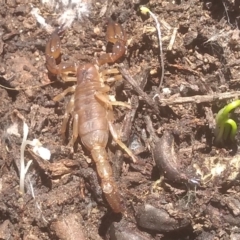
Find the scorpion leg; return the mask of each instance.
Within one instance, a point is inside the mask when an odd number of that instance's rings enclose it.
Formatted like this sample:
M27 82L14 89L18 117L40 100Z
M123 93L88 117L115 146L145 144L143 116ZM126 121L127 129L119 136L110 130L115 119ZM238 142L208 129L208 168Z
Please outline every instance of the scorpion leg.
M70 113L73 112L74 106L74 96L73 94L68 104L67 105L65 113L63 119L63 121L61 129L61 133L63 140L64 142L65 140L65 135L67 127L67 123L69 118ZM72 86L66 89L61 93L53 98L54 101L59 101L64 98L65 95L71 92L74 92L76 88L76 84L75 86Z
M105 69L101 71L102 76L103 75L116 74L120 73L118 72L120 71L116 68L112 68L110 69Z
M73 130L72 139L70 143L68 144L72 146L73 146L76 141L78 137L78 114L74 113L73 116Z
M46 66L49 72L50 72L55 75L61 75L64 77L68 76L70 74L75 74L77 69L77 64L75 63L59 63L61 55L61 41L60 37L63 32L62 28L57 28L52 34L46 45L45 51L46 59Z
M95 93L95 97L100 101L104 103L109 107L107 108L114 106L112 105L117 106L121 106L126 107L130 109L131 109L131 106L128 104L124 102L118 101L110 101L107 95L105 95L105 94L101 92L97 92Z
M113 82L122 80L122 75L117 75L113 77L108 77L105 81L105 82L112 83Z
M115 129L113 123L112 125L112 120L113 118L111 112L109 112L108 119L109 129L113 137L113 138L117 143L133 160L133 162L137 162L137 158L136 157L128 147L120 140L120 136L119 135ZM102 92L108 91L107 89L110 87L106 86L101 90L100 94L99 92L95 93L95 97L99 100L104 103L108 106L112 107L112 105L118 105L130 108L132 107L128 104L124 102L114 101L110 101L106 95Z
M113 124L111 121L108 121L109 127L109 129L111 133L113 138L118 145L131 157L134 163L138 162L137 161L137 158L132 152L120 139L120 137Z
M119 70L117 68L113 68L111 69L106 69L101 72L101 79L103 79L103 82L108 82L108 83L116 81L122 80L122 76L123 75L119 74ZM118 74L112 77L107 77L107 75L111 75L112 74Z
M66 95L69 93L71 93L75 91L76 87L76 85L75 85L73 86L72 86L64 90L64 91L53 98L53 101L58 101L62 100L65 96Z
M69 114L73 111L74 105L74 95L73 95L70 100L68 104L67 105L65 113L63 119L63 121L61 129L61 134L64 141L65 139L65 135L67 127L67 123L69 118Z

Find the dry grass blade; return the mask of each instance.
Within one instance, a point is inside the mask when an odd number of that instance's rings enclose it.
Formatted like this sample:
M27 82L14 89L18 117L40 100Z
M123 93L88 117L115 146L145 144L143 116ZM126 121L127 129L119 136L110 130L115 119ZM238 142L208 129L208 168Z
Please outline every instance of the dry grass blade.
M212 102L220 100L232 99L240 97L240 91L236 91L234 92L230 92L220 93L205 95L197 95L189 97L177 97L179 96L173 97L175 96L168 98L170 99L159 99L159 104L162 106L170 105L174 105L188 103L197 103Z
M162 49L162 40L161 33L160 22L158 20L157 16L150 11L149 9L143 6L139 8L143 14L145 14L149 13L150 15L154 20L156 24L156 27L158 35L159 42L160 58L162 70L161 73L161 77L158 89L160 90L161 87L163 82L165 68L164 70L163 50Z

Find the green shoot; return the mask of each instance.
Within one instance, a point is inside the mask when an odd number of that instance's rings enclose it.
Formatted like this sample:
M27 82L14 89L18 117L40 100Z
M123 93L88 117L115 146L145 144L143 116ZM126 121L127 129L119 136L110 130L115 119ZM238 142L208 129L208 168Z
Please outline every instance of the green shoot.
M154 20L156 24L156 27L158 35L159 42L160 54L160 58L162 70L160 83L158 89L160 90L161 87L163 82L164 74L164 62L163 58L162 41L161 34L160 23L157 18L157 16L150 11L147 7L141 6L140 9L141 13L145 15L147 15L149 13L150 15Z
M219 111L216 117L216 123L215 134L216 142L219 143L223 142L229 139L229 137L231 141L234 141L237 130L237 125L235 121L229 118L229 113L236 108L240 106L240 100L236 100L227 105Z

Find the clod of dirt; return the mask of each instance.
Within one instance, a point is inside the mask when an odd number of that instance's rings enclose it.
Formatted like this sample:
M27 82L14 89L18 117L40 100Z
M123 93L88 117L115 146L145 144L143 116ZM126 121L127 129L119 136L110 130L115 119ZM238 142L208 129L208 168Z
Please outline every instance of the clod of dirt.
M181 229L187 227L190 223L191 222L185 219L179 219L177 220L169 215L166 211L162 209L158 209L151 205L147 204L146 204L140 208L139 208L136 218L138 226L142 227L142 228L150 230L154 230L158 232L169 232Z
M40 168L46 172L50 173L51 177L55 177L60 176L71 173L74 169L78 167L78 165L79 165L77 161L68 159L61 159L57 162L49 163L51 162L45 161L39 157L30 150L29 151L29 152L34 158L37 162Z
M11 235L11 225L12 225L9 220L5 220L0 226L0 238L1 240L5 240L10 239Z
M236 240L240 239L240 233L236 233L238 232L234 233L231 233L230 238L232 240Z
M188 46L194 42L194 41L197 37L198 33L195 31L189 31L189 32L185 34L183 41L185 46Z
M217 186L220 186L224 184L228 184L233 183L237 179L239 175L240 163L240 156L238 155L237 155L233 157L207 157L204 159L200 159L199 163L194 163L193 166L196 170L196 173L200 176L201 180L201 183L205 186L211 184L213 184Z
M79 214L70 214L67 216L62 216L58 221L54 222L51 224L51 228L55 233L60 240L77 240L75 239L82 240L87 240L86 235L85 235L83 226L81 224L82 220L83 222L81 215Z
M150 239L150 236L146 233L140 232L134 225L129 223L123 219L123 220L119 222L115 222L111 224L108 234L109 234L109 239L114 240L146 240Z
M202 232L196 239L197 240L210 240L214 239L214 234L206 232Z
M229 209L231 209L234 215L235 216L239 216L240 214L240 202L239 195L237 195L234 197L232 196L224 198L223 201L224 202L226 203Z

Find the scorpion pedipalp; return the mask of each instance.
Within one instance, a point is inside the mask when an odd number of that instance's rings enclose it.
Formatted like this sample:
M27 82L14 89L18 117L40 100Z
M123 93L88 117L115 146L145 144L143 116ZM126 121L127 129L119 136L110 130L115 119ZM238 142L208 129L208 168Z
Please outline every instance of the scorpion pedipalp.
M101 66L102 65L106 63L113 63L115 62L125 54L126 48L126 43L127 39L125 30L124 30L120 24L110 20L108 24L106 35L106 39L108 43L109 42L113 43L112 53L106 53L100 56L96 61L97 65Z
M67 82L66 77L69 73L74 74L76 73L77 67L76 63L62 63L60 57L61 59L61 36L64 32L61 27L59 28L58 28L51 34L50 38L47 42L45 50L46 62L46 66L49 72L55 75L59 75L60 76Z

